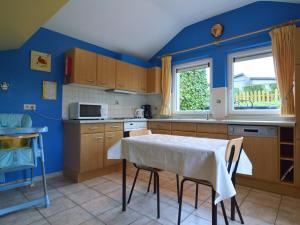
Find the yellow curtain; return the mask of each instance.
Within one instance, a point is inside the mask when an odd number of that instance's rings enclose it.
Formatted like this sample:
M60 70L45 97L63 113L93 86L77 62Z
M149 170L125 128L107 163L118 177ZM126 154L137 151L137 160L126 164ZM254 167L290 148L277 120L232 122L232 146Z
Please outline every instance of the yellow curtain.
M282 103L281 108L281 115L294 115L295 111L294 102L294 85L295 67L294 60L295 62L294 53L294 42L296 27L295 25L290 25L286 26L273 29L270 33L272 40L272 47L275 69L276 76L281 99Z
M161 58L162 62L162 104L160 112L160 115L164 116L168 116L171 115L171 77L172 79L171 70L171 63L172 57L170 56L165 56Z

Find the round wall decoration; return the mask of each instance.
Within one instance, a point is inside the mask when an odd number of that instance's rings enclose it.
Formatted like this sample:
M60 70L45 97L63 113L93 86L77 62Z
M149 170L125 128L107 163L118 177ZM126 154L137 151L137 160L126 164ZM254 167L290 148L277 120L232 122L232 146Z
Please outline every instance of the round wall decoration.
M213 25L211 29L211 33L213 37L218 38L223 34L224 30L224 28L222 24L218 23L214 25Z

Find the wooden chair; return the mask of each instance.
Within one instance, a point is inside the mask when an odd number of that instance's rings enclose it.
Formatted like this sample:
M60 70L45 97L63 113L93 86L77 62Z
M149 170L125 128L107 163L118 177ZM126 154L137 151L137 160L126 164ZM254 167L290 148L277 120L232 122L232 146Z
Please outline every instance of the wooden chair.
M135 175L133 183L129 196L127 203L129 205L132 195L136 182L138 175L140 170L142 170L150 172L150 177L148 185L147 192L149 192L150 191L151 181L154 174L154 193L158 194L157 195L157 218L160 218L160 201L159 182L159 176L158 172L161 171L161 170L154 168L136 164L134 163L133 165L135 166L137 170ZM138 129L140 130L136 130L130 131L129 135L130 137L137 136L148 135L152 134L150 130L144 129Z
M226 149L225 158L228 173L229 173L233 181L235 181L235 178L238 165L240 158L243 142L243 137L233 139L229 141ZM179 199L178 225L180 225L181 217L182 202L183 194L183 190L185 181L191 181L196 183L195 209L196 207L197 209L198 197L198 186L199 184L203 185L210 186L212 191L212 200L213 204L215 200L215 191L211 183L205 180L196 179L192 178L184 177L181 183ZM242 224L244 224L244 222L238 205L235 196L231 198L233 210L236 208L240 219ZM224 203L223 201L220 201L225 222L226 225L230 224L228 222L228 221L225 208ZM216 209L215 212L213 211L212 213L216 213ZM177 183L178 187L179 183Z

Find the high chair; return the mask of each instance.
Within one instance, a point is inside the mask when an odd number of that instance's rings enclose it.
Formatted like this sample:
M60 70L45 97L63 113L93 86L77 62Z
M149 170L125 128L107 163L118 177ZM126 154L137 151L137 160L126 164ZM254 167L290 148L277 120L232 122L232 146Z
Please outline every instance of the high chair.
M32 122L30 116L22 114L4 114L0 113L0 191L4 191L21 187L28 186L33 184L33 175L34 169L38 164L38 159L40 162L42 172L44 192L44 196L38 199L26 202L9 207L0 209L0 216L16 211L39 205L45 205L47 208L50 204L47 190L44 161L43 143L42 134L48 131L48 127L38 128L32 128ZM13 182L5 182L5 174L14 171L24 171L23 175L24 175L23 179ZM30 170L30 176L28 179L26 171Z

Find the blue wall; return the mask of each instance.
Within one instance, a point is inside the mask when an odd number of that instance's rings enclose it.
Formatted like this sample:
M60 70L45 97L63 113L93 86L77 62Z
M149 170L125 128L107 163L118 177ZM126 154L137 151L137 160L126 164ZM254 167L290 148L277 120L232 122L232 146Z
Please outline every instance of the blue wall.
M160 63L156 56L162 55L176 51L185 49L213 42L215 40L210 33L210 28L216 23L222 23L225 28L222 38L227 38L264 28L291 20L300 18L300 4L295 4L272 2L256 2L240 8L191 25L185 28L180 32L159 51L150 61L152 64L160 65ZM180 54L173 57L172 62L174 65L203 58L211 57L213 60L213 87L227 87L227 55L231 52L238 51L255 47L271 45L271 41L268 33L267 32L240 39L215 46L193 51L188 53Z
M49 131L45 136L46 172L53 172L62 170L63 166L63 128L60 120L62 112L62 88L64 72L64 54L69 48L77 47L85 49L122 60L136 64L141 66L148 67L148 63L127 55L122 55L78 40L43 28L40 28L19 50L5 51L0 52L0 81L6 81L10 84L8 92L0 92L0 112L17 113L26 113L32 116L34 126L48 126ZM30 50L35 50L52 54L52 69L50 73L30 70ZM42 80L56 81L58 85L57 96L57 101L42 100ZM47 116L56 120L46 119L41 117L28 111L23 110L23 103L33 103L37 105L37 113L43 114ZM15 174L7 176L9 180L15 177ZM36 174L40 174L40 169L36 169Z

